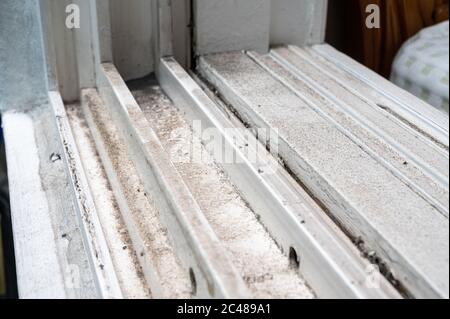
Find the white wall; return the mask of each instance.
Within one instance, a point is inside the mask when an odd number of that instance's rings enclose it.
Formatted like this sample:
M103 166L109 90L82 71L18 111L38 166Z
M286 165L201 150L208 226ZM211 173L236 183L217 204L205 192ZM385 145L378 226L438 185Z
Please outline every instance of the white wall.
M289 44L294 44L300 46L322 43L325 38L325 31L327 11L327 0L272 0L271 15L271 33L270 40L272 45Z
M300 46L322 43L325 37L325 32L327 4L327 0L195 0L196 28L195 37L197 54L204 54L236 50L254 50L262 52L267 51L270 45L293 44Z
M270 0L196 0L196 6L195 10L196 20L196 53L203 54L246 49L251 49L263 52L268 50L270 31Z

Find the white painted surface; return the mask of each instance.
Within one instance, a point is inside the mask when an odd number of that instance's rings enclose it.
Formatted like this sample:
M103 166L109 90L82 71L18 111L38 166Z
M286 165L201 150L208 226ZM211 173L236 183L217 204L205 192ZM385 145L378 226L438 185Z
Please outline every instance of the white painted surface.
M195 44L197 54L203 55L204 54L238 50L254 50L264 52L268 51L270 32L270 0L195 0L195 7L196 24L195 29Z
M93 16L92 5L93 1L79 0L70 1L66 0L61 1L57 0L44 0L40 2L43 19L44 38L49 89L52 91L59 91L63 99L69 102L79 100L79 88L90 87L95 86L95 66ZM80 28L70 29L66 28L66 6L72 3L78 5L80 9Z
M19 297L24 299L43 298L67 298L64 283L64 275L59 263L55 241L55 236L49 211L46 194L42 188L40 170L40 162L36 137L35 137L33 121L29 115L23 113L5 112L2 119L6 145L13 229Z
M90 1L82 0L72 0L73 3L78 5L80 9L80 28L72 30L74 34L76 61L77 59L77 66L79 81L79 89L95 86L95 56L93 48L94 44L92 35L96 31L93 27L92 11L91 8ZM59 41L55 41L55 45L59 45ZM77 95L79 99L79 91Z
M171 2L172 10L172 28L173 32L172 36L173 42L173 56L183 67L188 68L191 62L191 40L192 42L191 33L191 25L190 27L191 19L191 0L177 0Z
M45 14L49 19L50 23L47 27L46 31L50 29L51 40L53 43L48 45L49 54L49 58L55 58L55 61L51 61L50 63L56 63L53 67L56 71L57 76L56 76L60 93L65 101L76 101L79 97L79 79L77 59L75 45L75 35L73 30L66 27L66 6L72 1L66 0L47 0L48 1L47 7L51 10Z
M89 186L81 161L78 151L61 97L58 92L49 92L49 98L54 114L62 148L66 167L66 172L70 179L73 192L73 199L75 203L79 225L83 235L83 241L89 257L90 264L94 277L99 295L103 298L108 299L118 299L123 297L115 271L109 250L97 212Z
M114 267L122 289L124 298L138 299L151 298L150 290L142 276L141 272L141 268L137 260L137 250L134 250L125 225L121 217L116 199L111 188L112 187L103 166L91 132L82 113L81 107L78 103L74 105L70 105L66 108L71 127L80 155L81 160L91 189L97 211L111 254L114 263Z
M233 128L244 132L244 125L215 97L207 96L202 90L181 68L173 59L165 59L163 63L165 70L162 74L161 83L178 108L190 121L201 120L203 130L215 129L220 133L228 148L234 149L237 165L221 165L230 179L258 216L260 220L286 254L291 247L295 248L301 259L300 271L319 298L395 298L399 296L386 280L380 280L379 289L369 289L365 286L366 282L368 262L363 259L355 247L306 193L271 156L261 144L257 152L245 144L249 141L239 134L230 134L225 128ZM274 171L261 174L261 170L267 172L268 166ZM216 160L221 161L220 157L213 152ZM215 143L220 145L221 139Z
M95 58L96 64L96 72L98 72L98 68L100 63L113 61L112 36L110 10L110 0L98 0L94 1L89 1L92 25L92 29L94 30L91 35L92 36L93 50Z
M254 50L260 52L267 52L269 45L292 44L300 46L323 43L325 36L325 32L327 12L327 0L318 0L314 1L306 0L195 0L195 49L197 54L201 55L211 53L245 50Z
M157 207L164 221L166 227L170 228L170 232L177 251L186 268L192 268L197 277L197 288L199 297L225 298L234 297L238 298L248 296L248 292L242 279L225 254L222 246L205 218L203 213L165 151L125 83L112 64L101 64L102 72L100 76L98 85L100 93L123 137L144 184L147 192L154 194Z
M375 157L347 135L330 117L324 116L321 105L313 106L302 95L296 93L284 77L281 83L279 78L274 76L277 70L272 67L265 69L243 53L231 53L204 57L201 61L201 69L204 75L218 90L221 95L236 109L242 119L253 127L274 128L279 130L280 142L280 155L289 167L306 186L330 211L344 227L355 237L359 237L366 243L366 249L375 251L394 272L405 287L417 297L448 297L449 259L449 237L448 218L379 161L379 157ZM322 92L309 89L311 94L320 96Z
M315 100L315 104L329 116L334 119L339 127L367 152L371 153L376 158L390 171L434 206L447 218L449 213L448 193L448 183L449 173L448 162L449 156L447 150L435 143L432 139L421 132L400 120L382 108L389 108L389 103L378 101L374 102L369 96L374 95L373 89L368 89L362 85L350 81L343 73L317 55L310 51L293 47L275 49L270 58L260 57L254 57L259 63L268 67L285 82L292 85L292 89L301 97L308 96L309 101ZM318 94L314 95L309 94L309 88L313 88Z
M43 40L41 24L41 14L38 1L29 1L1 0L0 6L0 111L9 110L14 108L23 109L29 108L30 105L38 105L47 99L47 80L45 66L45 56L43 52Z
M56 50L54 44L53 24L53 20L51 12L52 8L52 0L42 0L39 4L41 15L42 25L43 41L45 53L44 55L46 64L46 73L48 84L48 90L52 90L54 91L59 90L58 78L56 60Z
M271 45L282 45L291 44L301 46L323 43L325 36L325 31L327 16L327 0L271 0L271 20L270 41Z
M153 298L180 298L185 299L191 297L191 291L188 273L182 266L171 243L167 228L163 226L159 213L154 202L155 198L153 193L146 192L135 166L117 127L111 118L109 111L96 90L83 90L82 107L98 152L111 185L127 234L131 243L127 249L136 253L135 268L138 264L143 274L141 279L145 281L149 287Z
M224 248L225 252L245 282L253 298L300 299L308 299L316 297L312 290L298 271L290 266L289 258L285 256L273 238L270 232L260 223L256 214L240 194L220 165L209 153L207 147L201 146L201 139L193 132L191 119L184 117L183 111L179 111L176 107L162 92L159 86L146 85L138 89L132 88L132 92L150 124L158 136L164 148L174 160L174 165L188 187L204 213L208 221ZM191 144L200 146L193 146L202 160L180 160L179 150L184 150L192 154Z
M329 45L314 45L313 50L321 55L355 79L372 88L372 92L379 92L376 95L372 94L372 98L379 99L390 106L390 110L400 118L414 125L428 135L433 137L448 148L449 146L449 116L432 107L428 104L383 78L370 69L366 68L352 59L338 51Z
M130 1L116 0L110 0L112 48L113 50L113 59L117 68L125 80L140 78L151 73L154 68L152 38L152 24L151 1L147 0L134 0Z

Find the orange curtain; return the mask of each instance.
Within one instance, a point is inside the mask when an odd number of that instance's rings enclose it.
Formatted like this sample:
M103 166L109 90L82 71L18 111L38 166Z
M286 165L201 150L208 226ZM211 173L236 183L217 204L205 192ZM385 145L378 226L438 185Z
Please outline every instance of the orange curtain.
M392 64L397 53L403 43L422 29L448 19L448 0L350 0L344 1L346 8L346 28L347 32L346 43L346 53L358 60L370 68L384 76L389 77ZM368 29L365 24L365 20L367 16L366 7L370 4L377 4L380 8L381 29Z

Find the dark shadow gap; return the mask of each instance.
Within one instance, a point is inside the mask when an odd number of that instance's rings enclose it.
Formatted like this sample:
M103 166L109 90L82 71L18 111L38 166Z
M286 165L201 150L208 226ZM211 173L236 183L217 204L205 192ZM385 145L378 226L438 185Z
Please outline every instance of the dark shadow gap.
M11 217L9 195L9 189L6 158L5 147L2 130L0 127L0 209L1 231L1 241L3 245L0 248L0 262L4 261L4 284L6 291L0 291L0 299L13 299L18 298L18 294L16 273L14 249L13 235ZM1 123L1 117L0 119L0 125Z

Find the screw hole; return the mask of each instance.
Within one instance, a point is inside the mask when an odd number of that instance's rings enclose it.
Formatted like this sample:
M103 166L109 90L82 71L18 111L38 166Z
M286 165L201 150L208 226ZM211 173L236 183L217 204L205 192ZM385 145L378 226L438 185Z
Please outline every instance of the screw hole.
M297 253L295 249L291 247L289 251L289 257L290 267L293 269L299 269L300 265L300 260Z
M195 274L192 268L190 268L189 271L189 275L191 283L191 287L192 295L194 295L194 297L197 293L197 284Z

